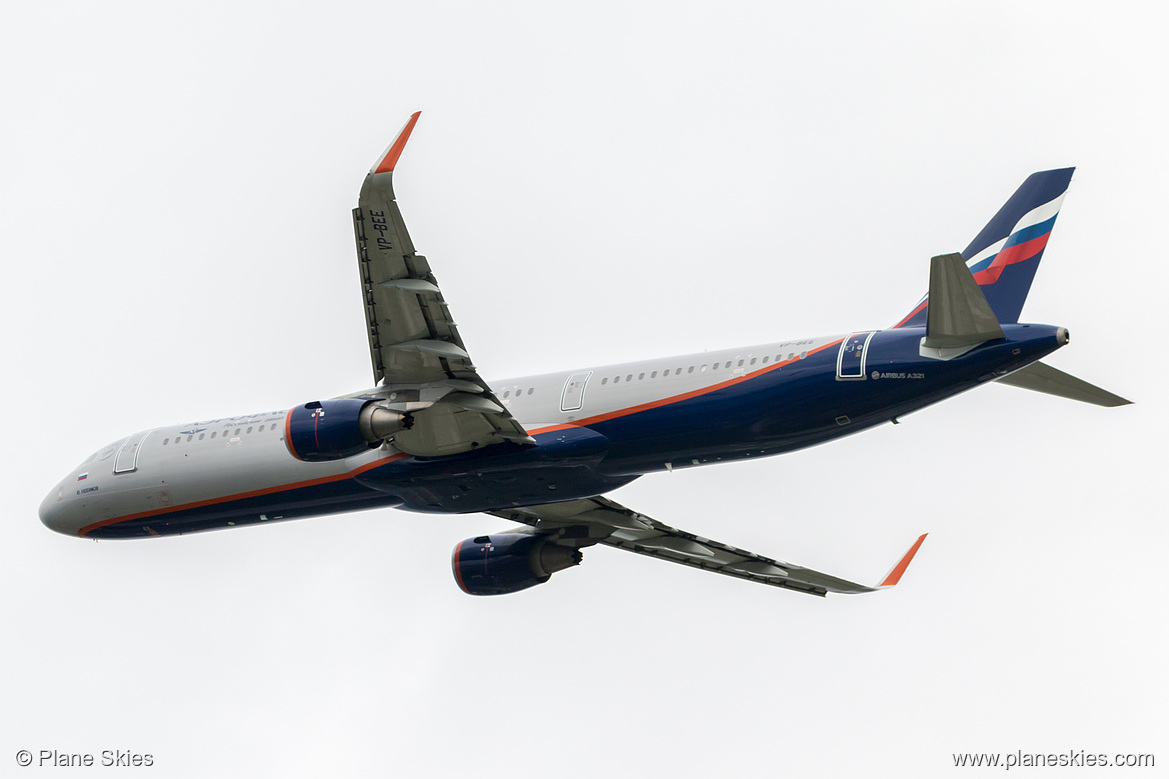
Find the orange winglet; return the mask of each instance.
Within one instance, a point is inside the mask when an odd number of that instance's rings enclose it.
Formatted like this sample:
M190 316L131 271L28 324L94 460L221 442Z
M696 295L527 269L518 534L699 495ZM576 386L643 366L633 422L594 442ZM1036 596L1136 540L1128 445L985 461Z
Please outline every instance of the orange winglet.
M370 172L374 174L392 172L421 113L421 111L413 113L391 145L387 149L379 161Z
M928 533L921 535L908 551L889 573L878 587L889 587L897 585L915 555L921 546Z

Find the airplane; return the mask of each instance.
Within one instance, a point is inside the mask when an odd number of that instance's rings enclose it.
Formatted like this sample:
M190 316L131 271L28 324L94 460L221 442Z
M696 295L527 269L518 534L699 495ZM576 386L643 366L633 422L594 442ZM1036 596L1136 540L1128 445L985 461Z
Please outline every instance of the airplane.
M1074 169L1041 171L1029 176L963 252L932 257L927 294L895 326L707 352L487 382L473 363L426 258L416 252L393 193L393 174L421 112L414 113L364 178L353 217L374 387L282 410L148 429L109 444L82 462L47 495L39 509L40 520L53 531L88 539L127 539L175 535L385 507L439 514L483 512L517 523L515 530L464 539L453 550L451 565L458 587L472 595L500 595L530 588L581 562L583 548L601 544L733 577L814 595L871 592L896 585L927 536L922 535L879 583L866 586L679 530L604 496L646 474L790 452L875 427L991 381L1109 407L1130 402L1039 361L1070 341L1066 327L1018 322Z

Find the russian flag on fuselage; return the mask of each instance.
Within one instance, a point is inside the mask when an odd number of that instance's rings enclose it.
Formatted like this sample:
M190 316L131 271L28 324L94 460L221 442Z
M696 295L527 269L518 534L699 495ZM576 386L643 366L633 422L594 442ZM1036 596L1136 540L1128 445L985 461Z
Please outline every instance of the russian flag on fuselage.
M1075 168L1066 168L1035 173L1028 177L965 250L961 253L1001 324L1017 322ZM924 326L927 318L928 294L905 318L893 327Z

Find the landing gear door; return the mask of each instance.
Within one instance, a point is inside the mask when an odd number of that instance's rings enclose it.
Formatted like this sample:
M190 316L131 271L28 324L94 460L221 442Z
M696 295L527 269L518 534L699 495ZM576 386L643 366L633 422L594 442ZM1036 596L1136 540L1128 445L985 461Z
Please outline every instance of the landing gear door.
M838 354L837 367L837 380L863 380L865 376L865 365L869 343L876 331L868 331L850 334L842 343Z
M565 412L582 409L585 386L592 372L586 372L576 373L569 377L562 392L561 410Z

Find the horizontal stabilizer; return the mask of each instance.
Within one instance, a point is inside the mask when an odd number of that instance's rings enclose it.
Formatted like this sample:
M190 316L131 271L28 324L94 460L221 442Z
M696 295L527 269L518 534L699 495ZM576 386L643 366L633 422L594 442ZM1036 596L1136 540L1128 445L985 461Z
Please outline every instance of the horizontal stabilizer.
M955 253L933 257L931 261L929 288L930 304L927 313L927 334L922 345L928 348L953 348L974 346L989 340L1006 337L992 309L961 255Z
M1040 362L1036 362L997 380L1000 383L1106 407L1129 405L1130 401Z

